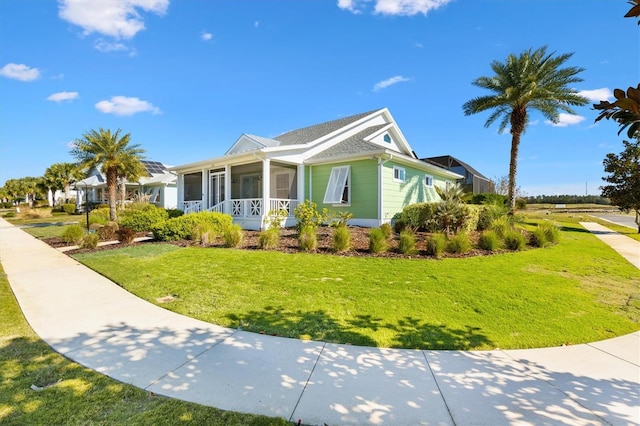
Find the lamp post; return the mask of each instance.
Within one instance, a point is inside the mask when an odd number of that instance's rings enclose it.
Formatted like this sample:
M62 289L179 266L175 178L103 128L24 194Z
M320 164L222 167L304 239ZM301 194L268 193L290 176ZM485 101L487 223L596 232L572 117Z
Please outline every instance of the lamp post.
M85 204L86 220L86 224L87 234L89 231L89 210L88 191L88 183L86 182L84 182L85 188Z

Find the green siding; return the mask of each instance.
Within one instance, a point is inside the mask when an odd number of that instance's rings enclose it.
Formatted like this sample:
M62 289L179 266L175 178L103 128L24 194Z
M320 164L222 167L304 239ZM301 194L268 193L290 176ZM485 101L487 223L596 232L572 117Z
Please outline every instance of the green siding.
M415 203L431 201L428 197L426 191L426 187L424 183L424 176L427 174L433 177L435 186L444 187L448 181L453 183L453 181L444 177L415 168L390 161L383 164L383 197L382 220L390 220L396 213L401 212L404 206ZM393 178L393 172L394 166L400 167L405 170L405 182L396 182Z
M312 201L316 203L319 209L326 208L338 212L349 212L353 214L354 218L363 219L377 219L378 193L378 189L377 160L362 160L360 161L346 162L327 165L315 165L311 167L312 180L311 184L312 190ZM351 205L343 207L332 204L324 204L323 201L332 167L351 165L350 177Z

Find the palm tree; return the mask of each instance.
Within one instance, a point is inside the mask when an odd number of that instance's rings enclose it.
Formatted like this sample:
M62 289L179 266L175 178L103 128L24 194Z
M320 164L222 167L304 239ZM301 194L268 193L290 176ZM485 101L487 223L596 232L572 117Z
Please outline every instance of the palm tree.
M126 182L135 182L148 173L145 167L137 156L126 156L118 169L118 175L120 178L120 192L121 208L124 208L126 196Z
M114 133L109 130L99 129L98 131L92 130L84 134L82 138L74 141L71 153L78 161L81 168L89 169L93 167L99 168L106 175L110 216L111 221L117 221L116 204L117 198L116 194L118 175L118 170L133 159L140 161L145 150L136 145L130 145L130 133L120 136L121 128Z
M496 75L489 77L479 77L471 83L476 86L491 91L491 95L477 97L463 104L465 116L493 109L484 126L489 127L493 122L500 118L499 132L502 133L509 124L512 137L509 170L508 196L511 215L515 210L515 195L518 153L521 136L526 129L529 119L527 110L531 108L540 111L544 117L554 123L559 121L559 110L572 114L576 114L570 106L582 106L588 104L588 99L577 94L576 90L567 86L582 81L577 75L585 69L573 67L560 68L574 53L564 54L554 57L555 52L548 54L546 46L533 51L529 49L517 56L512 54L507 57L506 62L493 61L490 66Z
M64 203L68 202L69 200L71 185L81 178L81 173L76 164L64 162L65 163L56 163L47 168L44 174L44 185L55 194L56 189L64 191ZM55 204L55 198L54 201L54 206Z

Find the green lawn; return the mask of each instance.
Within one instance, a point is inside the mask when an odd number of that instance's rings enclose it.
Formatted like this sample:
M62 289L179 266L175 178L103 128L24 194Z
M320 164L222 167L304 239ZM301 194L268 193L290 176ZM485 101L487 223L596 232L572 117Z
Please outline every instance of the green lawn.
M594 341L640 330L640 274L638 270L583 228L569 221L563 223L562 242L551 248L473 258L433 260L370 258L195 247L183 248L166 244L154 244L79 255L75 258L115 281L131 292L157 305L158 299L172 294L177 300L160 306L192 317L230 327L290 337L382 347L434 349L476 349L545 347Z
M78 365L57 353L37 337L25 321L8 284L4 271L0 267L0 424L13 425L86 425L90 424L165 425L286 425L291 424L282 419L235 413L162 397L114 380ZM32 385L44 388L43 390L31 390Z

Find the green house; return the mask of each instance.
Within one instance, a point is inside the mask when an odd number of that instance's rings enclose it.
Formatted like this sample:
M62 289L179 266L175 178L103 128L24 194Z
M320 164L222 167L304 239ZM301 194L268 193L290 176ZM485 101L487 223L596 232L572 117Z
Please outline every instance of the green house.
M261 229L270 210L283 210L287 211L286 227L295 224L294 211L297 205L307 200L315 202L319 209L326 208L336 212L345 211L353 214L350 225L375 227L387 222L406 205L419 202L434 202L440 200L435 188L443 188L458 181L462 176L417 158L388 109L384 108L294 130L273 138L244 134L235 142L223 156L173 167L178 176L178 206L187 213L207 210L230 214L244 229Z

